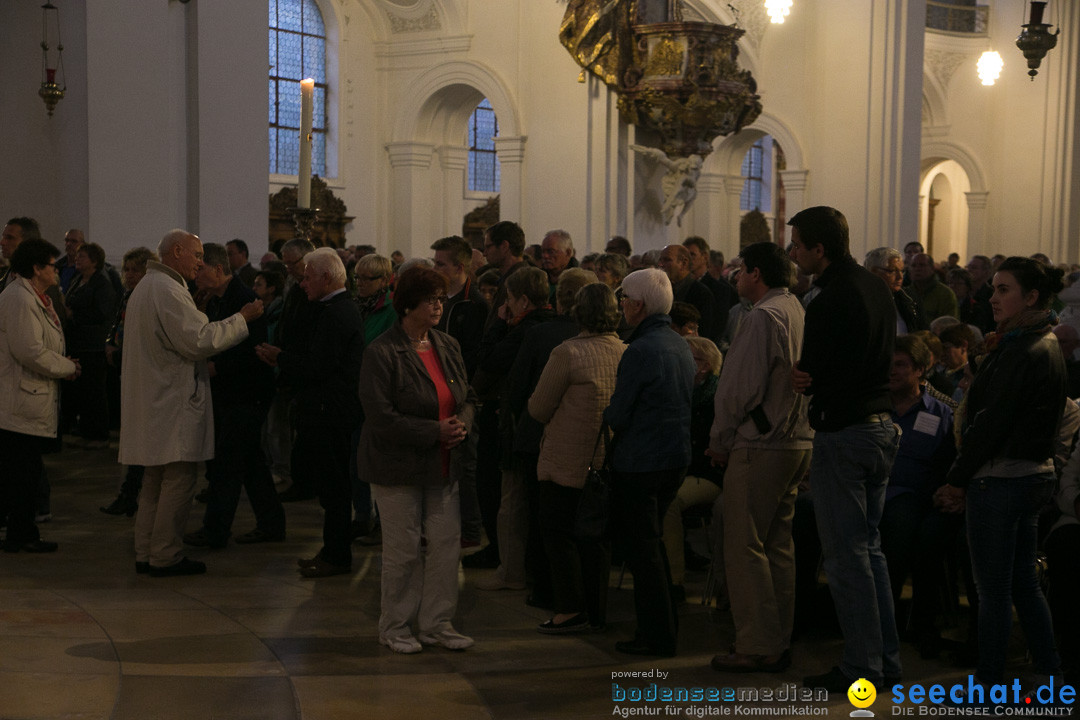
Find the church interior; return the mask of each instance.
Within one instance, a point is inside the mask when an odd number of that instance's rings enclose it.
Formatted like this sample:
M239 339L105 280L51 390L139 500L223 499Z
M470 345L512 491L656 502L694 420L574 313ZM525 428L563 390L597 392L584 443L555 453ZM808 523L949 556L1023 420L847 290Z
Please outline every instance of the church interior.
M301 78L315 78L312 205L322 211L319 242L374 245L381 255L429 256L432 241L495 220L517 221L531 244L556 227L570 232L579 258L621 234L638 254L698 234L730 258L738 253L743 216L760 211L775 242L787 243L785 220L804 207L830 204L848 216L853 256L918 239L939 263L948 255L1044 253L1056 262L1080 263L1080 4L1063 0L792 0L783 23L772 22L765 0L268 0L244 0L111 0L107 2L0 0L0 119L5 171L0 179L0 212L37 218L44 237L58 246L68 228L79 228L116 263L133 246L155 247L166 231L181 226L211 243L243 238L256 262L277 238L289 236L298 175ZM729 614L701 600L706 575L690 576L677 657L649 662L618 656L612 644L634 625L630 580L613 571L608 633L555 639L533 631L547 612L524 605L524 592L482 593L472 587L478 573L461 573L460 627L478 641L468 652L426 651L417 657L395 656L377 645L378 551L359 554L352 576L312 581L297 578L293 561L318 543L321 518L316 503L290 508L288 542L198 553L211 567L205 577L152 580L131 571L132 524L96 511L118 483L114 450L69 449L46 460L53 483L53 518L47 530L61 551L50 558L18 554L0 558L0 718L455 718L592 718L612 715L614 674L638 670L686 687L777 687L832 665L842 642L827 618L796 641L790 673L733 678L711 671L708 660L734 638ZM559 31L576 5L604 12L634 11L654 21L736 26L730 73L749 73L761 110L737 130L706 139L691 200L665 218L665 167L643 149L663 146L663 132L627 121L625 95L570 53ZM1046 4L1044 22L1059 34L1034 73L1015 43L1034 4ZM968 671L943 659L926 660L905 645L905 681L953 682ZM992 85L979 80L979 57L996 50L1004 64ZM847 714L847 698L835 698L820 707Z

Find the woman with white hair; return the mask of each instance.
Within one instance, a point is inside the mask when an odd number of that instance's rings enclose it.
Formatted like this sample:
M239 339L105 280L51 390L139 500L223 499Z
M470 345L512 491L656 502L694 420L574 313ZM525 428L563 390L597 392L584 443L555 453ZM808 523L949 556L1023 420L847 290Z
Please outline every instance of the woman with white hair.
M691 458L690 423L695 364L689 345L670 326L669 314L674 295L667 274L657 268L634 271L623 280L622 312L628 324L634 328L618 367L615 390L603 416L614 433L610 454L613 473L612 519L615 538L624 543L625 558L633 574L637 629L633 639L616 643L616 651L637 655L672 656L676 653L676 620L669 588L670 576L661 539L662 520L680 485Z
M881 247L868 252L864 261L864 267L872 272L885 282L893 296L897 317L897 336L918 331L930 329L925 314L920 306L903 288L904 273L902 256L895 248Z

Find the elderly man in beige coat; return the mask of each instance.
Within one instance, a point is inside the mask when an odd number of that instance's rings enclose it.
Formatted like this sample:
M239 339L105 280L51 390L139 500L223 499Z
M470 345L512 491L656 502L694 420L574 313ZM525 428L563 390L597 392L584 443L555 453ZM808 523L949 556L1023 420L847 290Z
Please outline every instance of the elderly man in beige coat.
M166 234L158 248L161 263L147 262L147 274L130 296L125 321L125 346L122 361L122 422L119 459L122 464L146 466L135 525L136 571L156 577L204 573L206 564L184 557L181 551L196 480L197 463L214 457L214 428L207 359L243 341L248 335L247 323L263 314L262 302L255 300L227 319L213 323L195 306L186 282L193 280L202 264L202 247L198 236L177 228Z

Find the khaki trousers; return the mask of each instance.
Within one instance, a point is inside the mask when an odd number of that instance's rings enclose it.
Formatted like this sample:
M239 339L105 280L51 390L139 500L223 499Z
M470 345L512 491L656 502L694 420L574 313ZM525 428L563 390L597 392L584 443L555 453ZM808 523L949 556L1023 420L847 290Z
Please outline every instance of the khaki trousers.
M683 585L685 577L684 526L682 516L684 511L697 505L712 505L721 493L720 487L709 480L687 474L680 486L675 498L669 506L663 521L662 535L670 569L672 585Z
M182 539L185 532L195 491L197 462L175 462L164 465L146 467L139 499L134 531L136 562L148 562L155 567L167 567L178 563L183 557Z
M419 485L397 486L371 484L372 496L379 509L383 537L379 634L384 640L410 638L416 634L435 633L452 628L451 623L457 607L460 548L460 512L457 486L450 484L425 486Z
M794 617L795 579L794 545L791 532L798 484L809 470L811 450L774 450L755 448L740 448L731 453L724 480L724 555L731 608L736 630L735 650L739 653L758 655L772 655L780 653L789 647Z

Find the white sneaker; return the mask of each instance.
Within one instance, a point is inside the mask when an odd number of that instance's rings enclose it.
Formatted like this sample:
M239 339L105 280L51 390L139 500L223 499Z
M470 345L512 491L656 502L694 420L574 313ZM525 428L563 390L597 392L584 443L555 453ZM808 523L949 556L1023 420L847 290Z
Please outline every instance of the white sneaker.
M436 645L449 650L463 650L471 647L475 644L473 639L463 635L451 627L431 633L421 633L419 636L420 643L427 645Z
M393 651L402 654L414 654L422 651L422 645L412 636L391 638L381 637L379 642Z

